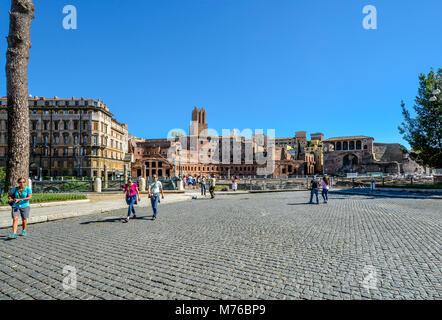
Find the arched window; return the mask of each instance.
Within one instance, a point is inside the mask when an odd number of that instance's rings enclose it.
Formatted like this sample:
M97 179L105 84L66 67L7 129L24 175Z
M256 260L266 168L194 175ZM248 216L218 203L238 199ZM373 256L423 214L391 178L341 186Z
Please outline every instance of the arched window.
M343 143L343 150L348 150L348 143L349 142L345 141Z
M359 140L357 141L356 142L356 149L359 150L361 149L361 141Z
M350 141L349 144L349 150L354 150L355 148L355 142L354 141Z

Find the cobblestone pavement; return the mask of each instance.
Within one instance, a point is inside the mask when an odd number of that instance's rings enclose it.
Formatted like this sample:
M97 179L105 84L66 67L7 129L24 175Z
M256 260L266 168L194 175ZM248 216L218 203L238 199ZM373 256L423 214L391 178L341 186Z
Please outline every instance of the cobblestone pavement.
M306 205L307 192L286 193L254 194L219 196L214 200L202 199L160 205L159 219L150 221L151 211L146 208L140 209L138 218L125 224L120 221L126 210L31 225L28 236L5 241L10 229L0 229L0 299L442 299L441 226L442 217L440 200L374 198L365 196L332 195L328 204ZM76 289L64 289L63 278L74 273L62 273L66 266L76 267Z

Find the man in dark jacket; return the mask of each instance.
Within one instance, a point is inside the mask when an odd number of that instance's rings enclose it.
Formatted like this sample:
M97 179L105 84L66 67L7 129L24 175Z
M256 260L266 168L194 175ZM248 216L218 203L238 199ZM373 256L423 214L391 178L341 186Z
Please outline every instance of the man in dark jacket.
M316 197L316 204L319 204L319 197L318 195L319 183L316 179L316 177L315 175L311 181L310 188L311 186L311 192L309 204L313 204L313 196L315 193Z

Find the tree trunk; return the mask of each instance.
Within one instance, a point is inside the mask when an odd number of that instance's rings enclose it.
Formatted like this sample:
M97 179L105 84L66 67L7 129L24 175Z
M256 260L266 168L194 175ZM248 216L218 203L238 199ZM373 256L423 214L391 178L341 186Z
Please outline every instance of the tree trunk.
M29 50L31 46L30 37L30 33L31 21L34 17L34 5L32 0L11 0L10 23L9 35L7 38L8 44L6 70L7 84L8 114L8 149L6 171L5 191L16 185L17 178L23 177L27 180L29 176L29 148L30 144L29 125L28 88L27 77L27 70L29 58Z

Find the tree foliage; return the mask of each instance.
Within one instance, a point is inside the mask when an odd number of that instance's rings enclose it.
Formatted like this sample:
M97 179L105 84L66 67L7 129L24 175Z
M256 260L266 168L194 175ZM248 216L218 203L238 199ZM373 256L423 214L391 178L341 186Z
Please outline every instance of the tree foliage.
M435 73L432 69L428 75L421 73L419 76L419 83L418 94L415 99L415 104L413 108L415 112L415 117L412 117L410 113L405 106L405 104L402 100L401 107L404 120L398 128L400 132L413 149L413 151L410 155L420 164L434 168L442 168L442 131L441 127L442 117L442 94L439 94L436 101L432 102L429 100L433 95L434 86L436 82L442 87L442 67Z

